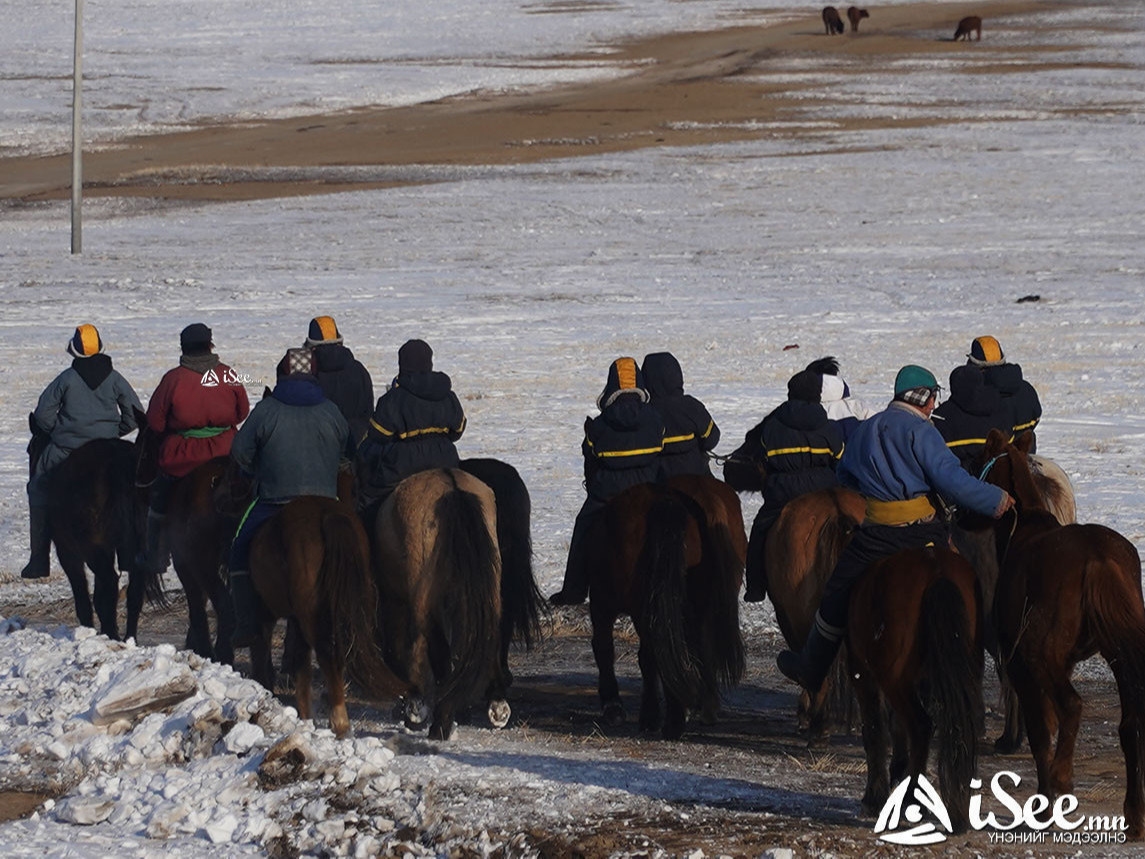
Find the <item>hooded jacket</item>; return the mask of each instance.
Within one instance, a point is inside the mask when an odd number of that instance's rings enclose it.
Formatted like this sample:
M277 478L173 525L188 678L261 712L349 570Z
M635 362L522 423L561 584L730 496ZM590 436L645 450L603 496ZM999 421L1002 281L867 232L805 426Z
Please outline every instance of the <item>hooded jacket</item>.
M137 395L128 382L113 368L111 358L103 353L74 359L71 366L56 377L41 394L33 414L33 419L37 427L50 435L50 440L37 463L37 472L44 473L58 465L72 452L93 439L117 438L136 429L135 410L143 411Z
M363 364L356 360L351 350L340 343L328 343L312 347L316 368L317 379L326 397L338 407L350 426L354 442L360 442L366 434L375 402L371 376Z
M184 477L198 466L218 456L226 456L230 451L237 427L251 412L244 387L234 381L232 368L218 361L217 355L209 354L200 356L183 356L179 366L170 370L164 375L149 401L147 412L147 424L154 432L162 434L159 450L159 468L173 477Z
M964 469L976 475L976 465L990 430L996 428L1005 433L1008 438L1012 437L1015 421L1009 404L995 387L986 384L984 375L976 366L964 365L954 369L950 376L950 397L933 411L933 421L949 448L955 453Z
M231 456L244 472L254 476L256 495L261 502L283 503L303 494L337 499L337 478L342 459L348 455L350 435L349 426L336 406L325 398L317 382L310 378L286 377L279 380L272 394L259 402L236 435L231 446Z
M829 419L837 425L844 441L848 440L861 421L875 414L860 401L850 395L845 381L837 375L824 374L822 378L821 403Z
M664 423L658 411L648 403L646 390L637 388L620 391L616 397L607 397L608 403L596 418L586 418L582 454L584 458L586 489L590 500L604 503L623 490L639 484L655 482L660 474L659 462L664 442Z
M760 427L761 454L765 470L763 492L765 508L778 509L797 496L836 485L835 466L844 449L842 436L837 426L829 420L823 407L818 403L788 399L765 417Z
M662 454L660 462L661 477L665 478L680 474L712 474L706 453L715 448L720 438L720 432L705 406L697 399L684 393L682 369L672 353L662 352L646 355L642 368L644 380L651 404L664 421L664 434Z
M400 373L388 391L378 400L366 436L358 450L359 506L364 507L384 498L404 478L428 468L457 468L460 460L454 443L464 432L466 420L462 406L452 389L450 377L441 371Z
M1010 406L1014 419L1013 434L1016 436L1027 430L1035 430L1042 414L1042 409L1037 392L1029 382L1024 380L1021 365L1010 363L983 366L982 370L986 384L996 388L1005 402Z

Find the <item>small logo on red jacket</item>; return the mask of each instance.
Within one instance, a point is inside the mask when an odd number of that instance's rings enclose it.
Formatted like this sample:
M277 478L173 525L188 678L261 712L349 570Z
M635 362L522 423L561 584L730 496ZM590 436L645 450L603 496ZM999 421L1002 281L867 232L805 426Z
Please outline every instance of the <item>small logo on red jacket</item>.
M220 383L218 375L213 368L205 372L202 377L201 384L205 387L217 387Z

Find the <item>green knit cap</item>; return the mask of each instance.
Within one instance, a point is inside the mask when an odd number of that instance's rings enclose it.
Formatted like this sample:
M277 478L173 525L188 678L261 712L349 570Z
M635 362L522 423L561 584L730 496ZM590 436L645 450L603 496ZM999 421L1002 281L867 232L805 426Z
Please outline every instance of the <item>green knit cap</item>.
M917 388L925 388L934 389L939 386L935 376L929 370L917 365L907 365L902 367L896 376L894 388L895 396Z

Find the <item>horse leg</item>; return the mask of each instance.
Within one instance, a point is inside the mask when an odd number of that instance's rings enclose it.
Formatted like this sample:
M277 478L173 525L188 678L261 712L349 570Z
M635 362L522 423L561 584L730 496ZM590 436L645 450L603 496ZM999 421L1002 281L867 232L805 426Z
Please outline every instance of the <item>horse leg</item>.
M1141 710L1141 689L1138 681L1122 662L1116 661L1114 671L1118 686L1122 716L1119 728L1119 738L1126 765L1126 791L1123 808L1128 838L1133 839L1141 838L1145 829L1145 773L1142 769L1145 718Z
M94 620L93 607L83 560L78 554L60 549L57 545L57 557L63 569L71 587L78 621L80 625L95 628Z
M808 739L807 745L809 750L821 750L826 748L829 744L830 739L828 729L829 720L828 709L829 696L833 694L833 679L829 676L817 694L812 696L804 690L800 700L801 705L806 695L806 703L805 717L807 721Z
M130 571L128 575L128 582L126 598L126 629L125 636L129 639L137 639L139 618L141 614L144 598L145 583L143 572Z
M114 557L100 552L97 557L92 559L90 564L94 580L94 606L96 615L100 622L100 632L111 639L119 639L117 614L119 589L118 584L118 573L114 565Z
M206 609L206 599L202 589L197 583L186 581L180 576L188 609L189 624L184 647L203 657L210 659L214 655L210 637L209 621Z
M598 691L602 706L604 724L612 726L621 725L625 720L624 710L620 701L619 688L614 667L615 649L613 635L614 617L603 611L593 611L598 602L590 603L590 613L592 621L592 648L598 671Z
M1058 717L1058 735L1053 761L1050 767L1050 783L1056 795L1073 793L1073 762L1082 708L1082 700L1063 671L1054 687L1052 695L1055 711Z
M261 633L250 648L251 671L253 678L267 689L273 693L275 677L271 653L271 640L274 624L274 620L261 624Z
M207 583L206 592L216 616L216 635L214 647L214 659L221 664L233 666L234 652L231 640L235 625L235 619L233 603L225 583L221 565L203 577ZM209 626L206 630L209 645Z
M651 646L645 644L646 637L641 635L638 653L638 663L641 671L642 689L638 723L640 731L651 732L663 726L665 739L676 739L679 735L668 737L667 735L672 728L663 719L661 708L661 698L664 693L656 659ZM679 730L682 734L682 725Z
M1008 673L1020 703L1025 720L1029 745L1035 764L1038 780L1038 792L1049 797L1053 796L1050 778L1051 735L1056 727L1056 719L1052 704L1040 685L1026 667L1024 659L1016 653L1008 665Z
M329 720L331 729L338 738L344 737L351 729L346 707L344 673L344 660L336 653L331 641L323 640L316 643L315 652L326 683L326 693L329 711ZM304 683L306 696L309 704L310 692L309 648L303 642L303 636L298 633L296 648L299 652L305 649L306 656L305 667L295 666L296 695L301 703L301 696L298 684Z
M858 671L853 682L860 709L862 724L862 734L867 766L867 783L861 806L864 813L871 816L878 815L889 794L886 728L879 691L873 679Z
M1004 712L1004 725L1003 732L995 742L994 747L995 752L999 754L1014 754L1020 750L1025 735L1021 706L1018 696L1004 671L999 668L1000 691Z

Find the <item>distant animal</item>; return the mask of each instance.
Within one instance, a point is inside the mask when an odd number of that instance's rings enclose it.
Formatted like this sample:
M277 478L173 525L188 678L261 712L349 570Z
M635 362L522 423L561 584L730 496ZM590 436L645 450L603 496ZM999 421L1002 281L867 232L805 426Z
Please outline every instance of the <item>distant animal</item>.
M93 629L97 617L101 633L115 640L119 637L118 620L119 570L128 571L126 637L136 638L144 598L162 604L164 600L161 578L134 571L134 559L143 531L147 502L144 494L134 486L135 456L132 444L124 439L97 439L80 446L52 471L48 478L48 520L57 556L71 586L78 622ZM34 475L41 455L51 437L39 430L32 415L28 415L32 436L28 446L30 476ZM92 594L89 589L85 565L92 571L94 582L94 615Z
M888 800L890 786L925 774L932 735L937 740L938 790L956 833L967 830L970 786L976 767L976 749L983 718L981 691L983 656L980 599L974 571L966 560L950 549L929 547L903 551L875 563L855 584L850 603L847 637L849 669L861 710L868 777L862 805L865 812L876 816ZM893 736L893 754L888 764L888 732Z
M223 664L232 664L234 655L230 640L234 625L233 607L224 576L227 551L237 527L239 516L220 512L215 497L226 473L229 458L218 457L201 465L182 478L172 487L167 506L167 530L172 562L187 600L189 624L184 646L200 655ZM158 474L158 453L160 436L148 427L145 416L141 411L136 417L140 428L135 443L136 457L135 476L136 486L151 486ZM208 600L216 616L216 637L212 645L207 607Z
M359 517L348 502L313 496L296 497L259 527L250 544L250 573L261 603L262 635L251 648L252 675L269 690L274 688L274 672L271 657L271 637L276 619L286 618L293 628L283 667L291 674L300 717L311 718L311 650L315 653L324 675L329 708L329 725L337 737L345 736L351 727L346 709L344 673L348 671L365 692L377 697L402 695L408 688L388 668L377 645L378 595L370 567L369 542ZM233 499L244 496L242 485L247 483L231 459L225 479L225 490Z
M869 14L867 10L852 6L847 9L847 14L850 24L850 31L854 33L858 32L860 19L869 18Z
M429 738L446 741L452 734L457 714L484 693L498 693L502 636L501 558L497 537L497 510L493 489L461 469L430 469L404 478L382 505L373 524L373 567L380 597L381 645L388 663L411 688L400 709L408 728L422 727L432 707ZM504 727L512 712L502 696L488 700L488 716L494 727Z
M976 34L976 40L981 40L981 30L982 22L980 17L976 16L968 16L961 19L958 24L953 39L955 41L962 40L969 41L972 33Z
M1047 509L1026 461L1031 441L1028 433L1011 443L996 429L987 437L985 453L994 461L984 479L1007 490L1016 500L1015 512L997 524L1001 573L995 596L995 616L1006 672L1020 700L1038 777L1038 792L1050 798L1073 792L1073 759L1083 702L1069 680L1076 664L1099 652L1109 665L1116 681L1121 703L1120 741L1126 768L1126 790L1123 808L1128 837L1139 840L1145 833L1145 604L1142 597L1141 560L1133 543L1112 529L1096 524L1063 524ZM1056 744L1051 736L1056 726Z
M769 534L765 545L768 595L773 603L777 622L789 648L799 650L809 634L827 582L843 549L849 541L852 529L865 518L865 502L858 493L842 486L798 496L785 506ZM827 745L829 722L839 722L851 715L848 711L853 701L846 678L846 657L841 653L822 688L812 699L804 690L799 701L799 723L808 729L808 745L814 749Z
M825 6L822 11L822 17L825 27L826 35L838 34L842 34L845 28L837 8L832 6Z
M638 657L643 683L638 727L645 732L660 729L664 739L677 739L683 734L689 708L710 719L719 711L719 689L737 684L744 670L744 648L738 624L738 600L746 543L741 512L728 517L728 509L739 506L733 491L711 476L691 476L692 485L641 484L630 488L612 498L593 531L589 597L593 652L599 674L598 687L605 725L619 725L625 718L615 671L614 623L622 613L631 617L640 640Z
M503 697L513 678L508 663L509 652L514 640L529 650L540 638L542 621L547 605L537 586L532 565L532 546L530 529L531 501L526 485L513 465L491 458L470 458L461 461L460 467L493 489L497 513L496 533L501 560L501 635L500 676L495 682L500 683L500 694L491 689L487 698Z

